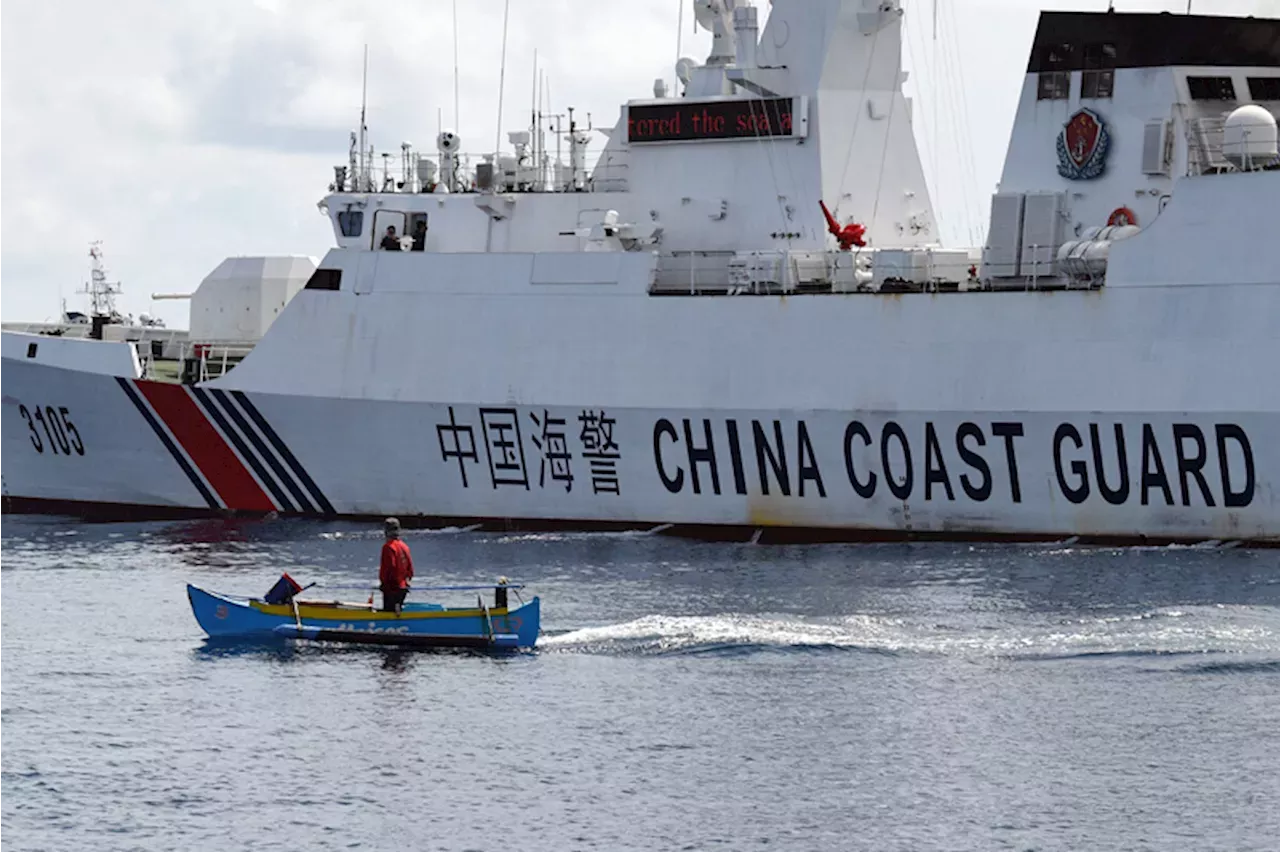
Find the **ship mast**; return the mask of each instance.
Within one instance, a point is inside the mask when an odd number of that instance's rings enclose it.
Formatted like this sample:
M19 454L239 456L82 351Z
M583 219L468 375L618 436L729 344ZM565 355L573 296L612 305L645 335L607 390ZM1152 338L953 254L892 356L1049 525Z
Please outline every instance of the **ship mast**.
M76 292L90 296L91 315L111 317L116 316L114 296L122 292L120 282L107 282L106 271L102 261L102 241L96 241L90 244L89 255L91 259L91 280L85 284L85 289Z

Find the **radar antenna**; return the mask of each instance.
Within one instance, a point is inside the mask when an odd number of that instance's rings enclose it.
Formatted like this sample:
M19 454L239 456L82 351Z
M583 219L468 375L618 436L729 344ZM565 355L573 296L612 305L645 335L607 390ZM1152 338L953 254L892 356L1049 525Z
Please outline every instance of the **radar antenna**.
M732 24L733 11L737 4L736 0L694 0L695 23L713 34L712 51L706 64L710 66L725 65L733 62L735 56L734 35Z

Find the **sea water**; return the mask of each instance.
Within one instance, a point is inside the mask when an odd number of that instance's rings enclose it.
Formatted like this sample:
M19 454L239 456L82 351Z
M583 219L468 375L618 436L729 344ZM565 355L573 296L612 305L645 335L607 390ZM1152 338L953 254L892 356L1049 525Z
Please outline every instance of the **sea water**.
M1091 549L1072 546L905 545L784 547L694 543L650 535L540 535L407 531L419 584L487 582L506 575L543 600L543 633L536 652L506 656L295 646L229 647L207 643L188 609L186 583L235 594L262 594L283 573L323 586L373 583L381 540L378 528L331 522L197 522L103 525L9 516L3 522L2 836L5 850L211 849L682 850L1264 850L1280 839L1280 552L1215 548ZM311 590L307 594L363 600L364 592Z

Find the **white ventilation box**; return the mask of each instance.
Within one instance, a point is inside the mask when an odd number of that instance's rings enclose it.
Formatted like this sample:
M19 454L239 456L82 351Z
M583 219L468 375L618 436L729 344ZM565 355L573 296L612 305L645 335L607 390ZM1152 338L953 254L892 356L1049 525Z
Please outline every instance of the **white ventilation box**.
M874 290L878 290L890 280L925 285L937 282L959 283L967 280L971 261L967 250L922 249L881 249L875 253L872 268Z
M1064 241L1066 195L1047 191L1025 194L1021 246L1021 276L1026 277L1051 277L1057 275L1057 253Z
M940 249L928 249L928 255L929 277L931 281L960 283L966 281L969 275L968 269L972 264L968 250Z
M1021 270L1021 255L1024 209L1024 196L1019 193L997 193L992 199L989 234L983 261L984 266L983 273L985 277L1018 277Z
M826 252L810 251L797 251L787 253L786 262L793 277L793 283L798 286L810 285L833 280L832 273Z
M1174 139L1171 123L1165 120L1148 121L1144 127L1142 163L1143 174L1153 176L1168 176L1172 165L1173 147Z
M776 250L737 252L728 262L727 269L730 286L754 288L760 285L777 285L783 282L783 261L784 253Z
M921 284L929 280L928 255L923 251L908 249L880 249L874 255L872 268L874 289L879 290L888 280Z

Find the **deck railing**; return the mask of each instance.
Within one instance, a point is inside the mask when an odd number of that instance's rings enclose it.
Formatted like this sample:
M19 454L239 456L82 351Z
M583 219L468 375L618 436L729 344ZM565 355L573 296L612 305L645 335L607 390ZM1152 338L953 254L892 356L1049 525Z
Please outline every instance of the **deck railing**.
M587 156L582 167L575 171L567 162L556 159L553 151L540 165L528 160L517 162L512 172L504 174L498 164L492 163L492 154L458 154L455 158L455 181L461 192L473 192L491 189L502 192L626 192L629 187L629 166L626 152L598 151ZM412 153L405 157L398 151L395 155L376 154L362 174L351 172L349 166L338 166L329 188L330 192L400 193L411 194L432 193L436 185L445 181L439 156L428 157ZM481 165L492 165L492 181L488 187L480 185L477 172ZM431 162L435 167L428 182L426 170L418 166Z
M1226 159L1223 153L1225 119L1221 117L1204 117L1189 119L1186 126L1188 149L1188 174L1193 176L1234 170L1233 166Z
M183 343L174 357L156 357L145 344L135 343L142 379L190 383L207 381L224 375L236 366L253 348L253 344L239 343Z
M1188 176L1234 172L1241 170L1227 156L1225 150L1225 116L1193 118L1187 121L1186 130L1188 149ZM1280 165L1280 157L1269 163L1262 159L1254 161L1253 166L1260 168L1275 168Z

